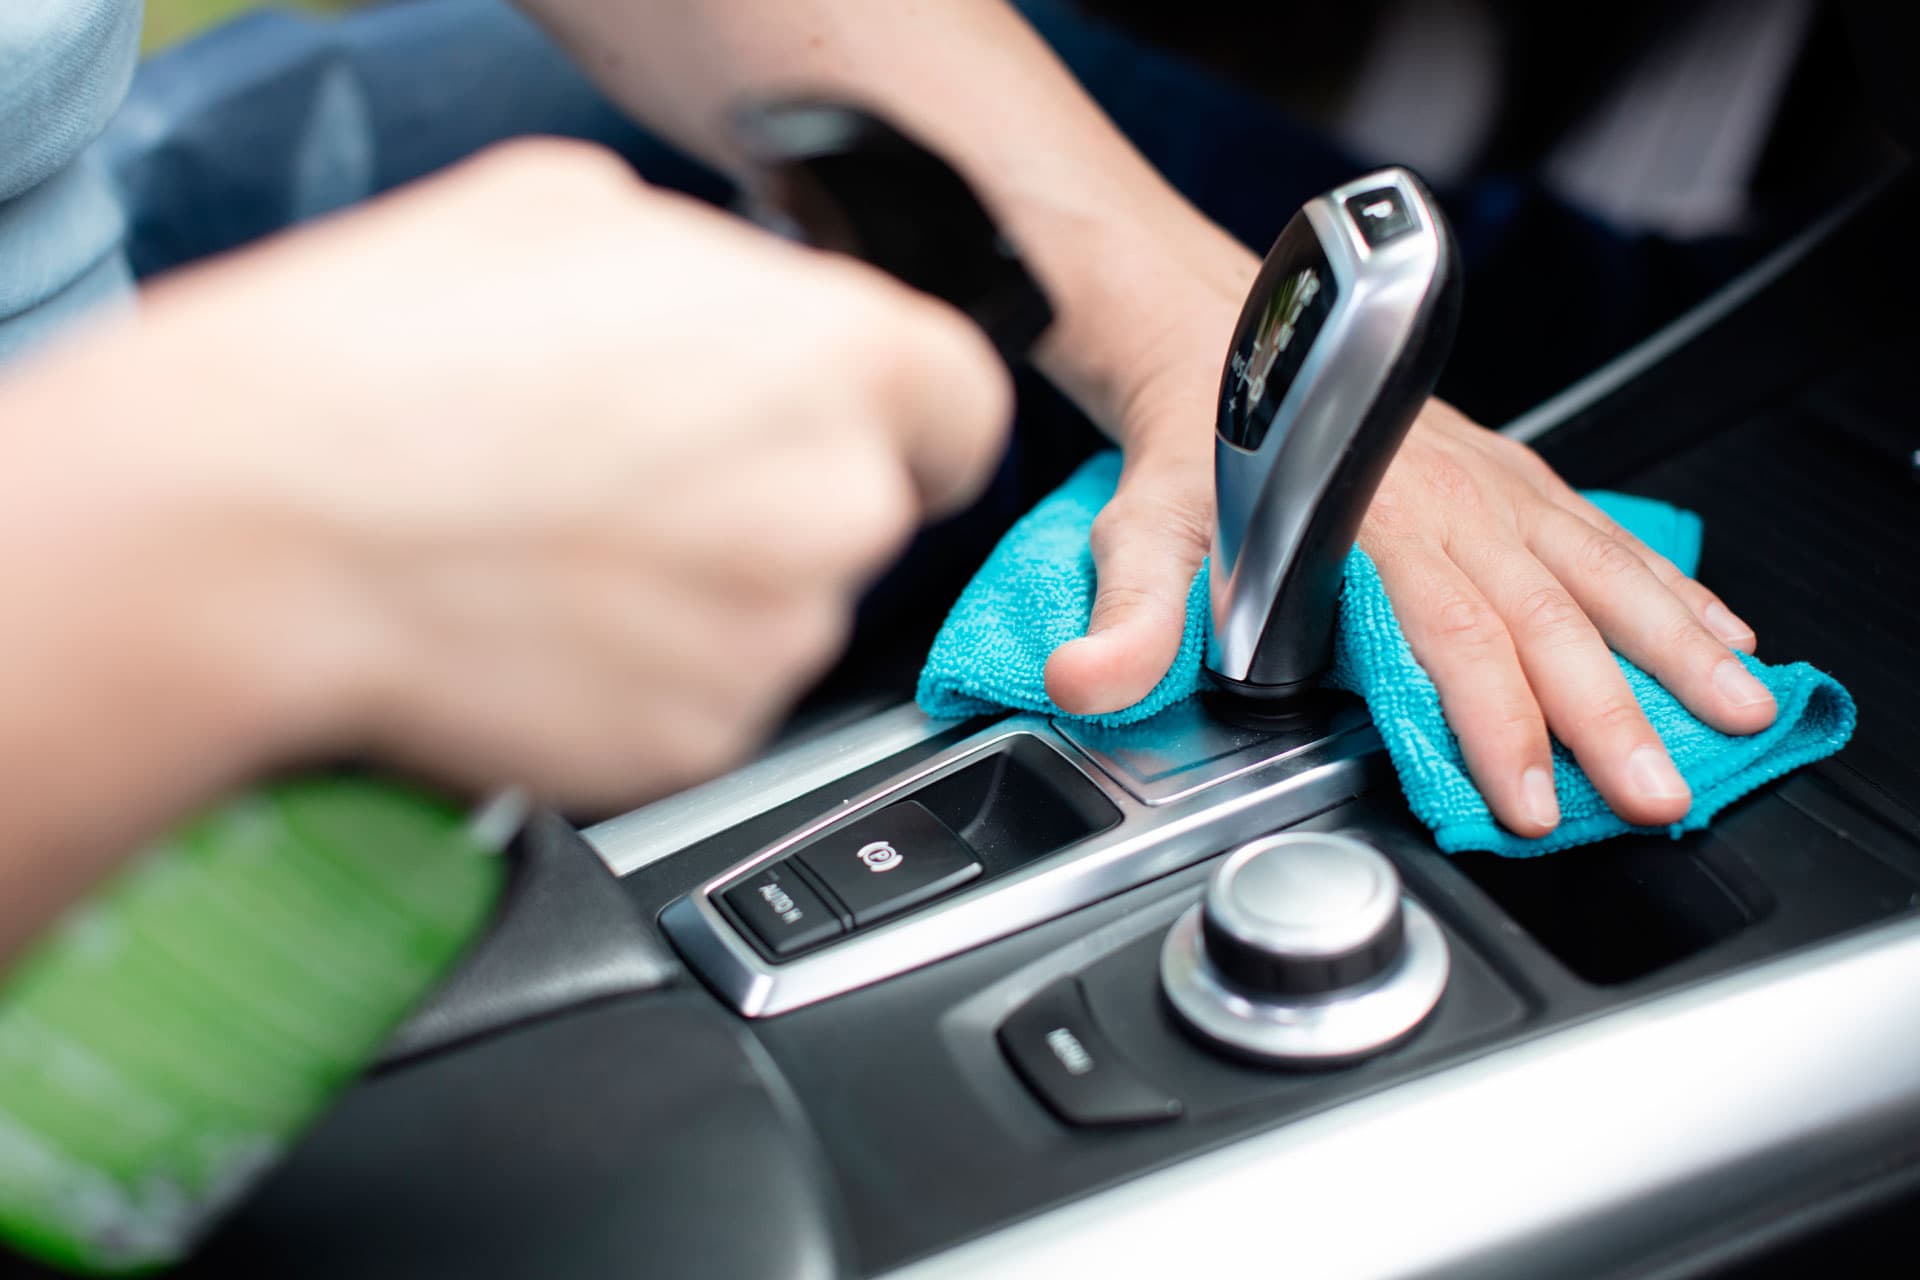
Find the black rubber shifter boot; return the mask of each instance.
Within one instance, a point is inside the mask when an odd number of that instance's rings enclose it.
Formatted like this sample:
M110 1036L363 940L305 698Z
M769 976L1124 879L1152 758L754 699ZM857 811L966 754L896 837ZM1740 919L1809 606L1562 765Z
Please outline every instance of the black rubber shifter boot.
M567 822L552 813L540 812L531 819L514 847L515 873L494 926L437 993L412 1016L390 1040L382 1062L388 1066L591 1001L666 987L685 973L672 953L654 936L610 870Z

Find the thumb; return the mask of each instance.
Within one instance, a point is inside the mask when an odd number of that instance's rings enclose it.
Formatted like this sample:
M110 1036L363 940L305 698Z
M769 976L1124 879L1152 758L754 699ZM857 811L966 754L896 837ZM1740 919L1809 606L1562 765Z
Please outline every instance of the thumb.
M1059 646L1046 663L1045 680L1049 696L1069 715L1095 715L1121 710L1145 698L1170 669L1185 633L1187 608L1192 582L1209 547L1212 516L1198 503L1161 495L1135 496L1122 491L1103 510L1094 525L1092 540L1098 589L1086 635Z

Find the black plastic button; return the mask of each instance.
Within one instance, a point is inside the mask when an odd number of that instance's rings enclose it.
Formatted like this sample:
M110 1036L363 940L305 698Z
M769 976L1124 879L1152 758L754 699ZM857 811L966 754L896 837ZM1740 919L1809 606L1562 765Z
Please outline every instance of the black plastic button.
M777 861L722 894L730 909L776 957L785 957L843 934L845 926L820 896L803 881L796 868Z
M1346 210L1369 245L1376 248L1413 229L1417 224L1399 189L1394 187L1382 187L1348 198L1345 202Z
M1096 1027L1077 982L1070 978L1047 988L1003 1022L998 1034L1004 1052L1025 1082L1056 1115L1070 1124L1083 1127L1140 1125L1169 1121L1182 1115L1182 1103L1137 1075Z
M982 869L972 850L925 807L907 799L830 833L797 855L851 915L855 927L865 926L930 900L979 875Z

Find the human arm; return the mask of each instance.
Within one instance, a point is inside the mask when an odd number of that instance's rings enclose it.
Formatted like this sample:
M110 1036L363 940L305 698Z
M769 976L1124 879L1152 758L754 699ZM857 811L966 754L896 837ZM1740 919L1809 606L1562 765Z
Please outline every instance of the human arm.
M273 767L351 755L476 791L520 782L545 799L596 806L634 801L720 769L747 749L839 648L853 598L924 517L964 503L996 459L1008 413L1006 377L987 342L958 315L866 269L778 243L692 202L644 188L613 157L571 144L508 147L356 212L159 284L138 314L0 377L0 584L12 620L0 648L0 956L122 857L220 792ZM735 341L744 314L783 338L743 354Z
M1111 710L1139 700L1165 672L1179 644L1188 586L1210 544L1212 519L1211 425L1214 393L1229 332L1257 264L1241 245L1202 217L1143 160L1022 18L1007 5L969 0L876 4L831 0L674 2L670 0L522 0L625 107L683 145L737 175L740 164L725 123L742 99L803 91L845 96L875 108L956 164L975 186L1046 287L1059 314L1037 356L1041 368L1126 450L1121 488L1095 531L1100 583L1092 639L1065 646L1048 669L1050 690L1071 711Z

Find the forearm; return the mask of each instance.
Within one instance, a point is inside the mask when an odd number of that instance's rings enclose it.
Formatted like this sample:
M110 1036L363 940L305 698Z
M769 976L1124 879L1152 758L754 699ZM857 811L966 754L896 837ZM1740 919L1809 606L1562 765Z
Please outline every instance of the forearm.
M1250 256L1191 209L1130 146L1028 25L1009 6L984 0L929 0L911 5L852 0L524 0L611 93L637 115L722 168L738 167L724 127L728 107L752 95L820 91L848 97L883 111L956 163L983 194L1047 285L1061 313L1042 357L1050 372L1100 419L1116 423L1144 365L1175 358L1215 360L1226 334L1172 332L1183 308L1167 305L1168 295L1206 289L1241 296L1254 268Z
M0 586L10 621L0 643L0 960L11 958L34 932L149 839L280 754L290 742L303 641L290 596L303 588L299 562L280 553L268 522L235 519L237 505L212 490L214 472L182 465L198 440L224 428L209 392L223 381L217 358L194 360L133 323L75 345L0 382Z

